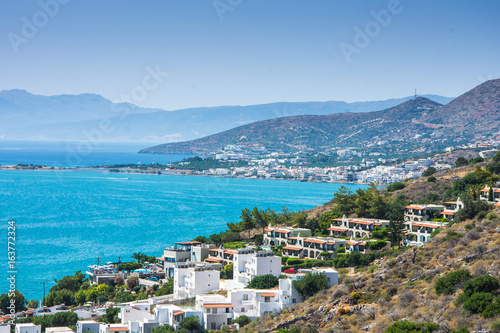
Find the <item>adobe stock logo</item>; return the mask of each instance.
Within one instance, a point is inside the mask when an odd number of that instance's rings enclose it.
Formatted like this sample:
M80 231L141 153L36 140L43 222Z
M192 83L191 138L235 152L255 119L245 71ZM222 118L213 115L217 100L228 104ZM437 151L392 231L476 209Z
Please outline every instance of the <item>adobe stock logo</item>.
M340 48L347 62L351 63L353 54L360 54L362 50L369 46L372 40L380 34L383 28L386 28L391 22L394 15L400 14L403 10L399 0L390 0L387 5L387 9L383 9L377 12L373 10L370 13L374 20L368 21L365 25L363 30L357 26L353 28L355 33L352 44L345 42L340 43Z
M44 27L49 23L50 19L55 17L59 12L60 6L68 4L71 0L41 0L37 3L41 9L32 15L31 19L24 16L21 20L23 24L22 25L20 34L8 32L7 37L15 53L19 53L19 46L22 44L26 44L38 35L40 29Z

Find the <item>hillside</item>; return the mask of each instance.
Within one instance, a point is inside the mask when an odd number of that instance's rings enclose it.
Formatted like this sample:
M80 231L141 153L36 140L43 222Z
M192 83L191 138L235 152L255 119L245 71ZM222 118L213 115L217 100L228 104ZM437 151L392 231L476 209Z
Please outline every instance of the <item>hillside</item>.
M500 332L500 314L488 315L480 315L464 308L464 296L460 296L466 284L457 281L455 289L444 292L435 288L438 280L447 277L449 273L464 270L460 274L471 274L467 279L480 279L489 275L496 279L500 278L500 208L496 208L486 216L454 224L433 237L430 242L420 247L413 247L402 253L395 252L372 262L368 266L352 269L338 268L341 284L320 292L302 303L296 304L276 315L262 317L241 329L242 332L280 332L285 333L293 328L295 332L341 332L383 332L395 322L406 321L423 324L427 322L437 324L440 332L448 332L465 327L469 330L459 332ZM438 193L445 187L451 185L452 179L458 179L475 170L476 164L436 174L437 182L426 182L424 178L408 182L406 188L389 194L395 196L402 195L411 200L424 197L430 193ZM480 299L491 297L481 293ZM450 287L440 281L438 285ZM498 298L498 290L493 293Z
M284 102L258 105L240 106L202 107L168 111L160 109L142 108L130 103L114 103L99 95L91 94L44 96L31 94L23 90L0 90L0 138L14 140L77 140L86 139L84 133L100 128L101 119L111 119L112 131L106 131L104 139L108 141L173 142L194 139L224 131L238 126L262 120L295 115L312 114L320 115L343 112L363 112L383 109L394 106L410 99L410 97L386 100L348 103L341 101L291 103ZM448 103L452 98L430 95L443 103Z
M488 137L497 132L500 121L500 79L487 81L444 106L423 97L419 97L382 111L359 113L349 113L309 116L294 116L262 121L238 127L221 133L190 141L160 145L142 150L143 153L192 153L201 154L216 151L228 144L248 144L259 143L270 149L280 149L286 151L293 151L301 148L320 149L347 146L360 146L388 141L404 142L413 145L415 137L434 138L433 145L436 149L446 141L457 141L469 139L482 135Z

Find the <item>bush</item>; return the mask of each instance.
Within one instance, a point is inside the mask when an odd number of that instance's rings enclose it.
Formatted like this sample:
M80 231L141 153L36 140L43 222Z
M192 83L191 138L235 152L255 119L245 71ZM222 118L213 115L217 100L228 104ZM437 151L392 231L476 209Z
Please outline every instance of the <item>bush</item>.
M472 280L467 281L464 285L463 291L466 296L469 297L474 293L482 292L491 293L497 290L500 286L498 279L492 276L488 275L480 276Z
M401 189L405 188L406 185L404 183L400 182L396 182L387 186L386 190L388 191L386 192L393 192L397 190L401 190Z
M438 170L434 167L431 166L427 168L422 174L423 177L427 177L432 175L436 173L437 171Z
M305 262L301 259L293 258L288 258L286 262L287 265L295 265L304 263Z
M491 213L487 215L488 220L490 220L490 221L498 218L496 214L495 213Z
M346 251L346 247L344 246L342 246L338 248L337 247L336 252L338 254L347 252Z
M328 282L325 275L321 273L307 273L302 279L293 281L292 285L295 290L304 297L309 297L313 295L319 291L328 288Z
M434 230L431 232L431 233L430 237L432 238L438 234L442 231L442 228L438 228Z
M447 295L451 295L458 289L462 287L466 281L470 280L472 277L469 271L465 269L452 272L441 278L437 279L435 286L435 290L438 295L442 293Z
M387 244L387 242L383 240L379 240L375 242L367 242L366 245L368 249L373 250L379 250L386 246Z
M430 182L435 183L437 180L437 178L433 176L429 177L427 180L427 182Z

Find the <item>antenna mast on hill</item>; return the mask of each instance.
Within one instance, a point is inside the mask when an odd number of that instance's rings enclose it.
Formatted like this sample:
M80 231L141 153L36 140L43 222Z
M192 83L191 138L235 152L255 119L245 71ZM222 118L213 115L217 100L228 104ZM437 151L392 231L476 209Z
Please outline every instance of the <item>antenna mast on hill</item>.
M97 262L97 266L99 266L100 260L102 258L98 257L95 257L95 258Z

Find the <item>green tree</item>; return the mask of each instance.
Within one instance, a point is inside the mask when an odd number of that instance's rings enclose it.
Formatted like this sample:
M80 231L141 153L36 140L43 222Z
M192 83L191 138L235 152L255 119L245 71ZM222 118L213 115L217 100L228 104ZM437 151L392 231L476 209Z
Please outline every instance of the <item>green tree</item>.
M118 271L131 271L142 268L142 265L138 263L134 262L130 262L132 263L121 263L117 268Z
M190 331L188 332L192 332L197 331L201 329L201 326L199 317L195 316L189 316L187 317L179 323L179 324L181 328Z
M220 278L223 279L233 279L233 263L228 263L221 271Z
M460 167L468 165L468 160L464 157L460 157L455 161L455 165L456 167Z
M393 192L397 190L401 190L401 189L405 188L406 185L404 183L400 182L396 182L387 186L386 190L388 191L386 192Z
M334 198L332 200L333 203L337 205L332 208L333 212L339 216L347 215L347 216L353 213L356 206L356 195L352 193L352 191L345 186L341 186L339 190L334 194Z
M169 278L167 282L163 283L161 287L155 292L155 296L161 296L166 295L173 294L173 284L174 282L172 278Z
M35 299L31 299L27 304L28 305L26 305L28 309L31 309L38 308L39 302L39 301Z
M114 302L117 303L122 303L134 301L135 297L129 292L125 292L118 292L116 293Z
M133 253L132 258L138 261L136 262L140 264L144 254L140 252L136 252L138 253Z
M101 317L101 321L103 322L110 323L119 323L120 321L120 319L118 317L118 313L120 312L120 308L111 306L107 308L105 314Z
M209 239L207 237L203 236L198 236L192 240L197 241L201 243L208 243L209 241Z
M2 294L0 296L0 308L4 314L9 314L11 313L9 308L11 305L11 299L14 300L15 308L15 312L18 312L26 310L26 301L23 294L16 290L12 293L8 293ZM14 297L9 297L12 296Z
M403 222L398 221L390 220L388 227L388 231L390 234L391 248L394 249L394 246L398 244L402 239L403 233L405 226Z
M247 208L246 208L244 209L243 209L240 216L242 226L243 225L243 230L248 230L248 238L250 238L251 233L251 229L255 227L255 221L251 211Z
M488 193L488 200L489 202L493 202L494 200L494 194L493 189L494 188L490 187Z
M328 282L325 275L321 273L307 273L302 279L293 281L292 285L295 290L305 298L309 297L315 294L319 291L328 288Z
M279 279L273 275L271 274L267 274L265 275L255 276L246 287L246 288L253 289L270 289L278 285L279 283Z
M84 290L80 290L76 293L75 294L75 300L76 304L81 305L85 303L86 299L85 291Z
M237 318L238 319L234 319L233 318L232 323L238 323L240 327L241 328L250 323L251 321L251 320L248 316L244 315L242 315Z
M268 221L266 220L266 216L264 212L263 211L259 211L257 207L254 207L252 211L252 215L254 220L255 220L257 226L261 228L264 233L264 229L268 226Z

